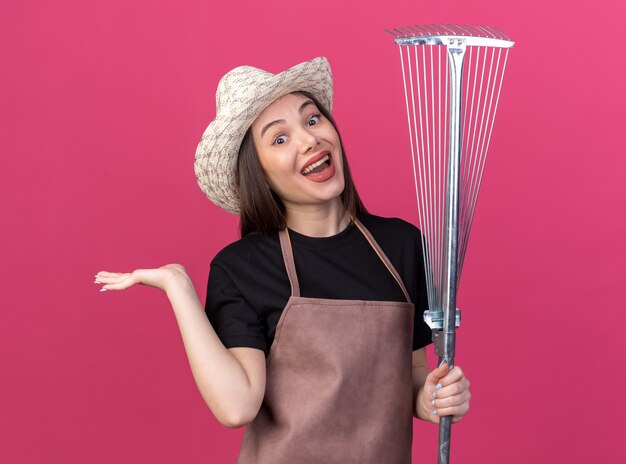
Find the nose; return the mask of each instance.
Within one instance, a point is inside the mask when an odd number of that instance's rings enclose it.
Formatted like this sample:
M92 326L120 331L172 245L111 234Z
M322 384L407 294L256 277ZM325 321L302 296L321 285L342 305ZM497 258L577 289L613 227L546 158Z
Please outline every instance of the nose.
M297 135L298 139L298 145L301 153L306 153L311 150L315 148L319 142L318 138L309 128L305 127L301 127L299 130Z

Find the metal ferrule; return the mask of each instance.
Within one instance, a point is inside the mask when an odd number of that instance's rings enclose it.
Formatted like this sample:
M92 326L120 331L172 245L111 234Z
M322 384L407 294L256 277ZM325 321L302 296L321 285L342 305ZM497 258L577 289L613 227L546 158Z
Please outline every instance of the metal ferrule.
M433 330L439 330L443 329L444 322L444 312L440 310L428 310L423 312L423 316L424 320L429 327ZM461 322L461 311L457 307L455 317L455 327L458 328Z

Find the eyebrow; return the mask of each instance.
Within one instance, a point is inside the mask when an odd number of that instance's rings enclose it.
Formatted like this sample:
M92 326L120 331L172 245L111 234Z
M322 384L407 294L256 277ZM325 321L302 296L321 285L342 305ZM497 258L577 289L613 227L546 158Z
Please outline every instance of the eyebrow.
M269 123L262 128L261 133L261 138L263 137L266 131L274 125L285 122L284 118L279 120L276 120ZM307 106L311 105L315 105L315 103L311 100L309 99L302 103L302 104L299 109L299 112L302 113Z

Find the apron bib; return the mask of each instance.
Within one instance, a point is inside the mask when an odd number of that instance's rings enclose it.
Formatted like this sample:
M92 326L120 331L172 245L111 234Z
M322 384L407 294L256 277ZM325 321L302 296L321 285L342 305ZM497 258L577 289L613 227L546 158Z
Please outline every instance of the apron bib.
M357 218L352 219L400 286L406 298L405 302L326 299L301 297L288 230L279 231L281 248L292 292L278 322L275 336L266 363L266 389L264 399L256 418L246 427L237 464L381 464L407 464L411 462L412 440L412 350L414 307L400 276L373 237Z

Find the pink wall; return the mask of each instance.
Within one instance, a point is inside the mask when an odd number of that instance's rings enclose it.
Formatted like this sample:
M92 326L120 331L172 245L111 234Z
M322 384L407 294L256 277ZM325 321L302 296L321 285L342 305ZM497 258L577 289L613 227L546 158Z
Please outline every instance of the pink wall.
M172 311L163 293L146 287L101 294L91 280L100 269L124 271L176 262L185 264L203 301L209 262L217 251L236 238L236 218L210 204L196 185L193 169L194 148L214 113L214 94L219 77L234 66L249 63L275 72L322 54L329 58L337 84L335 110L357 182L368 207L377 214L417 221L397 50L384 28L441 21L498 25L518 42L510 55L497 121L464 271L459 305L464 311L457 360L472 381L472 412L453 429L453 463L570 463L619 462L624 412L624 304L623 287L626 231L623 132L626 77L622 33L626 10L621 0L567 2L559 0L444 2L253 2L153 1L27 1L4 1L0 7L1 109L0 115L2 244L0 338L0 461L10 463L234 462L243 431L224 428L211 416L194 384ZM415 421L415 462L435 462L436 427Z

